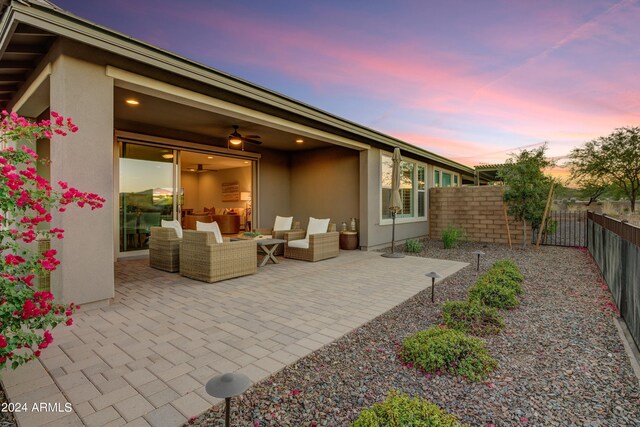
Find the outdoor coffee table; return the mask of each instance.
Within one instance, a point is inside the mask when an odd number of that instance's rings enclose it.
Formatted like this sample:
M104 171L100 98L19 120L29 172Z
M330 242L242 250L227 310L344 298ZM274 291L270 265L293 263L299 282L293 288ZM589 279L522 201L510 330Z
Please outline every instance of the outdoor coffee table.
M259 249L265 254L261 261L259 265L261 267L265 266L270 259L274 264L278 264L279 262L274 254L279 244L283 244L287 241L283 239L269 238L265 239L252 239L256 241L256 242ZM246 238L239 237L237 238L233 238L230 240L245 240Z

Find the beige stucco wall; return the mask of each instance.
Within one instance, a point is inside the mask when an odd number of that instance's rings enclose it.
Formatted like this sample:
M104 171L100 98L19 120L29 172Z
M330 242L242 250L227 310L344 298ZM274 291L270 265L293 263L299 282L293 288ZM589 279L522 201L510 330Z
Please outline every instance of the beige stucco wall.
M379 149L372 148L360 154L362 167L362 176L366 175L367 181L361 185L366 194L362 201L367 205L361 209L366 215L366 231L361 233L361 248L366 249L375 249L390 246L392 235L392 224L381 225L381 165L381 153ZM407 239L424 237L428 235L428 220L400 220L396 223L395 232L395 241L400 242ZM403 156L407 161L411 158Z
M82 190L97 193L108 200L103 208L94 211L72 207L63 214L53 213L52 227L59 227L65 230L65 239L52 241L52 247L58 251L61 263L52 275L52 290L57 300L80 303L108 300L114 296L114 252L113 241L114 219L113 108L113 80L105 75L105 68L66 56L61 56L54 62L50 82L50 100L51 110L73 118L79 128L78 132L63 138L55 136L51 144L51 182L66 181Z
M291 168L291 210L295 220L299 220L304 228L308 222L309 217L322 218L330 218L333 223L339 224L344 221L348 223L351 217L359 218L359 156L357 151L339 147L328 148L296 153L292 155Z
M182 208L187 208L194 209L194 211L200 211L199 204L198 177L198 174L194 172L182 171L180 175L180 185L184 192L184 200Z
M291 177L290 164L290 155L284 152L261 149L260 151L262 155L258 165L257 194L258 198L257 207L254 202L254 227L272 227L276 216L289 216L293 215L290 202L291 201L290 186Z

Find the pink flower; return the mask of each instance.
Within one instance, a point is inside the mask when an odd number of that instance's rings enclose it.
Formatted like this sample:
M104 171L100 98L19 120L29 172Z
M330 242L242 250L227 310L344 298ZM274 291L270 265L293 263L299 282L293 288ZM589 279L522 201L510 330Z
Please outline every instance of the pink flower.
M294 389L289 393L294 396L298 396L300 393L299 389L297 388Z
M8 343L6 339L3 335L0 335L0 348L6 348L8 345Z
M68 318L66 322L64 323L68 326L71 326L73 324L73 320L72 318Z

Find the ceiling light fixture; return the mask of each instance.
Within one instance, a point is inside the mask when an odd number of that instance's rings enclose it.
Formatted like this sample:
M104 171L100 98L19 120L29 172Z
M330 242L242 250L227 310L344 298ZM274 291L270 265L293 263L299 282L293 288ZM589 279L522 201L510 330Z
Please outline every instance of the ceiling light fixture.
M171 153L166 153L168 154L162 154L162 157L165 159L173 159L174 157L175 156Z
M140 102L138 100L131 98L130 99L126 99L125 102L129 105L136 106L140 104Z
M300 138L299 138L294 141L298 144L303 144L304 142L304 140Z
M213 159L213 156L207 156L208 159Z

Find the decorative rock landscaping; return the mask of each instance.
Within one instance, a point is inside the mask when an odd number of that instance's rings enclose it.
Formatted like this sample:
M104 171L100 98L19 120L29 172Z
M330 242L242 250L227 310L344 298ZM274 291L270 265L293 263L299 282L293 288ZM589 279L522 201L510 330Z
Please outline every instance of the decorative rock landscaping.
M469 288L479 279L474 266L467 267L438 286L435 305L430 302L430 290L426 290L367 324L297 362L253 387L241 397L234 400L232 418L236 425L272 426L293 425L318 426L322 425L341 426L352 423L361 411L384 400L392 389L425 399L457 417L460 422L478 426L544 425L549 426L640 426L640 388L613 322L616 313L611 309L610 298L588 253L574 249L542 247L539 252L517 250L498 245L463 244L457 249L441 250L441 242L427 241L421 256L472 262L472 250L481 249L487 254L481 258L481 274L497 260L511 258L518 264L525 278L519 307L503 312L506 327L499 334L484 337L489 353L498 361L499 367L483 382L476 383L446 374L426 375L403 365L396 355L404 338L442 322L441 306L444 301L466 299ZM197 425L223 425L223 408L218 406L191 422Z

